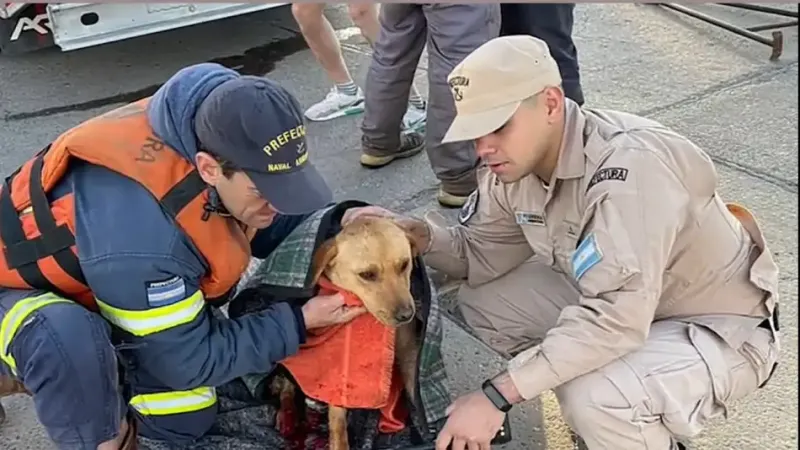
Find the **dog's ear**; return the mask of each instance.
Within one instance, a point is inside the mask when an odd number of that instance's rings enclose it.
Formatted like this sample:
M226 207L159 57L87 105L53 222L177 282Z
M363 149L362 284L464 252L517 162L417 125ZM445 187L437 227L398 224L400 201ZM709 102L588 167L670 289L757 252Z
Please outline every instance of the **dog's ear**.
M337 253L335 238L331 238L322 243L314 253L312 261L313 279L313 283L316 284L320 277L335 257Z

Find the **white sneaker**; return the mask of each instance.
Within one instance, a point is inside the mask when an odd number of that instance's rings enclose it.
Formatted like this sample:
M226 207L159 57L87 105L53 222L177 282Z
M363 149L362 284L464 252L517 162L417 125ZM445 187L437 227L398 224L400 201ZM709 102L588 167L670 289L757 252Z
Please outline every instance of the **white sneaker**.
M323 100L309 107L305 112L306 118L311 121L325 121L340 117L359 114L364 111L364 95L360 87L355 95L348 95L339 91L334 86Z
M424 134L426 123L426 110L418 108L414 105L410 105L403 117L401 124L403 133L416 132Z

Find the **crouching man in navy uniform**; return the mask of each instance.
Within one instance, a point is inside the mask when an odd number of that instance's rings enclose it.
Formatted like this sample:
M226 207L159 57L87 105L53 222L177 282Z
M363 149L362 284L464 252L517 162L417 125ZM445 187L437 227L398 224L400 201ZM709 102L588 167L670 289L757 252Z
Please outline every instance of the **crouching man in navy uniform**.
M274 363L296 352L308 329L349 321L364 310L345 307L341 296L315 297L302 307L278 304L265 311L231 320L212 314L212 307L225 304L252 257L267 256L308 214L331 203L331 189L310 162L300 104L284 88L265 78L244 76L215 64L199 64L179 71L152 97L121 107L68 130L9 177L0 191L0 234L3 250L0 268L0 376L32 394L39 419L58 448L74 450L134 449L137 434L182 445L204 435L214 422L217 409L216 387L245 374L269 372Z

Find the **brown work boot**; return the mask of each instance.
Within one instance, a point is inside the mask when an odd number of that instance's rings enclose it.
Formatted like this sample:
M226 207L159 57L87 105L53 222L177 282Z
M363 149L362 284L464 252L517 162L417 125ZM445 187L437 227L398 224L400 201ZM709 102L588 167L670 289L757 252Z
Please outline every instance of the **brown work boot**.
M438 202L444 207L453 208L460 208L464 206L470 196L477 188L477 171L469 171L455 178L445 180L441 180L441 182L437 197Z
M440 204L445 207L452 208L461 208L466 202L470 194L464 195L453 194L444 190L444 188L440 187L438 192L437 199Z
M360 159L362 165L369 168L377 168L382 167L396 160L413 156L421 152L425 146L424 139L421 134L414 132L410 132L401 135L399 148L391 150L378 149L362 141L362 153Z

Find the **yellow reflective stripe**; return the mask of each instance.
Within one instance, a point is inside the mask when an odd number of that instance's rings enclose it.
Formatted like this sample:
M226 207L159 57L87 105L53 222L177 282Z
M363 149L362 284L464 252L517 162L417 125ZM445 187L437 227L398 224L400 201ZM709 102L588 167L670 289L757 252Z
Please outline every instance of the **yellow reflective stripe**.
M148 394L143 394L135 396L130 400L129 404L141 414L151 416L159 416L186 413L198 411L210 407L216 403L217 397L215 389L210 387L201 387L187 391L177 391Z
M64 299L52 293L47 293L39 296L27 298L19 301L8 311L0 324L0 359L7 364L15 375L17 374L16 361L9 352L10 345L13 339L20 329L22 329L26 323L26 319L35 311L50 304L57 303L71 302L70 300Z
M107 320L120 328L137 336L145 336L169 329L191 322L202 312L205 305L203 293L198 290L191 296L179 302L173 304L141 311L125 310L113 307L99 300L97 302L100 312Z

